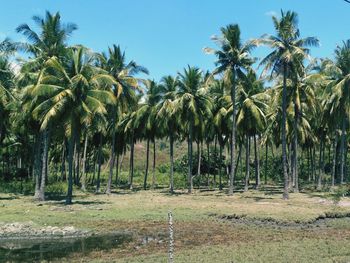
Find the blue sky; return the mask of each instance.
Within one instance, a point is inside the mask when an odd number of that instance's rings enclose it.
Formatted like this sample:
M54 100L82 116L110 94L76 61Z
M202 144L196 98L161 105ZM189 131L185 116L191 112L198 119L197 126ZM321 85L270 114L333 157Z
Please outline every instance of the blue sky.
M312 55L317 57L332 56L334 48L343 40L350 38L350 5L341 0L190 0L139 0L133 1L101 0L12 0L1 2L0 31L0 40L7 36L14 40L25 40L22 36L15 33L15 28L23 22L32 24L31 17L35 15L44 15L46 9L52 12L60 11L63 21L76 23L79 28L70 40L70 44L83 44L97 51L106 50L107 46L117 43L126 51L127 57L136 61L149 69L151 78L160 79L163 75L176 73L188 64L197 66L205 70L214 68L215 56L203 54L202 48L208 46L215 47L210 38L213 34L218 34L221 27L231 23L238 23L241 28L243 40L258 37L265 33L273 33L271 15L280 13L280 9L296 11L299 15L299 22L302 36L316 36L320 39L321 47L312 49ZM255 56L260 57L267 53L266 49L260 48L253 52Z

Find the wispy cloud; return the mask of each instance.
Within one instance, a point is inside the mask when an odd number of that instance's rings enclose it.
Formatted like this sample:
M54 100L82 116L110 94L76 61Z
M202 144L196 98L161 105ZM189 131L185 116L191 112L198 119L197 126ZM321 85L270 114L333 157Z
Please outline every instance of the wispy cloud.
M269 11L264 14L267 16L277 16L277 12L272 10Z

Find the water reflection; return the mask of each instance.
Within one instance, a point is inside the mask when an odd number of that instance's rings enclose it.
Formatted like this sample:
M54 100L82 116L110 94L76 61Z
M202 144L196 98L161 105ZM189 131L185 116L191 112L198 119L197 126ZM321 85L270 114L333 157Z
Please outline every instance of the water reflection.
M39 240L37 239L32 240L26 239L0 240L0 262L33 262L45 260L48 261L64 257L68 257L70 253L76 252L86 254L94 250L106 250L119 247L124 243L131 240L131 234L119 234L97 235L88 237L72 238L50 239Z

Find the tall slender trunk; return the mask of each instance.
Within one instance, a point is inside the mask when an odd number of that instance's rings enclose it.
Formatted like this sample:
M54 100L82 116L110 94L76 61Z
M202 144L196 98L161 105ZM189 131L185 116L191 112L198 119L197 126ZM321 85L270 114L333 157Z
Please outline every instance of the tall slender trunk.
M242 143L239 143L238 150L239 148L237 157L236 162L234 174L237 175L237 173L241 159L242 145Z
M297 128L299 117L299 110L296 102L294 102L294 119L293 128L294 132L293 141L293 164L292 162L293 168L293 176L292 174L293 180L293 187L294 192L299 192L298 179L298 132Z
M123 153L122 151L121 158L119 166L119 174L121 174L122 170L123 163L125 155L124 151Z
M49 138L49 131L47 127L43 132L43 146L42 165L42 170L40 188L39 193L38 200L43 201L45 200L45 193L46 179L48 176L48 158Z
M259 142L257 138L257 135L254 135L254 146L255 164L255 189L259 189L260 185L260 167L259 152L258 146Z
M97 156L94 152L93 154L93 171L92 178L90 184L90 185L94 185L96 172L96 164L98 160L98 154Z
M323 140L323 136L321 136L320 140L319 157L319 171L317 183L317 190L321 190L322 184L323 165L322 162L323 162L322 158L323 144L324 143Z
M77 185L77 181L76 177L77 177L76 173L77 163L77 144L76 140L75 140L73 156L73 182L76 186Z
M288 145L287 159L288 169L288 176L289 186L288 184L289 189L291 189L293 185L292 186L293 180L294 171L293 173L294 166L292 164L294 159L293 156L293 145L294 144L290 143Z
M147 181L149 169L149 148L150 140L148 137L147 141L146 152L146 165L145 174L143 187L145 191L147 188Z
M62 149L61 164L61 180L64 181L66 180L66 142L65 138L62 145Z
M235 143L236 137L235 139L236 127L236 108L235 104L236 94L236 78L235 74L236 74L234 66L233 65L232 72L232 88L231 92L232 108L232 124L231 143L230 160L231 168L229 182L229 189L228 193L229 195L233 195L234 178L235 164Z
M207 186L209 189L210 183L210 167L211 169L210 164L210 144L211 143L207 142L207 166L208 164L207 171L207 178L208 176L207 180L208 178L207 182Z
M88 136L87 131L85 135L84 146L83 155L82 166L83 164L82 171L82 184L81 189L84 191L86 191L86 171L87 155L88 138Z
M311 147L307 147L307 154L308 158L307 160L307 164L308 170L307 168L308 172L308 182L311 182L311 170L310 166L311 152Z
M192 169L192 148L193 124L193 120L190 120L189 134L188 139L188 193L192 193L193 186Z
M99 142L98 155L98 159L97 176L96 193L99 193L100 191L100 185L101 177L100 179L101 172L102 156L102 145L103 137L101 132L100 134Z
M42 154L42 136L41 132L39 132L36 139L35 148L34 168L35 180L35 192L34 197L35 199L39 199L40 195L40 189L41 175L41 171L42 163L40 162Z
M220 159L219 166L219 190L222 190L223 189L222 180L222 146L220 142L219 143L219 161Z
M155 170L156 166L156 141L154 137L153 144L153 159L152 176L152 189L155 189L156 185L156 168Z
M346 134L346 119L344 115L342 122L342 129L341 138L341 142L340 155L341 153L340 160L340 184L343 184L344 182L344 175L345 157L345 152Z
M76 168L76 179L75 184L78 186L80 182L80 176L79 178L80 174L80 141L81 140L77 139L76 144L76 164L75 162Z
M284 63L283 68L283 81L282 102L282 152L282 158L283 174L284 182L283 199L289 199L289 194L288 189L289 183L288 179L287 166L287 157L286 132L286 106L287 86L287 65L288 64Z
M74 123L75 123L74 119L72 119L71 122L71 130L72 132L69 140L68 159L68 188L66 200L65 204L67 205L72 204L73 183L73 162L74 146L76 138L76 131Z
M197 144L197 176L200 183L201 181L201 154L202 154L201 150L202 150L200 146L200 142L198 140L196 144Z
M218 140L216 135L215 137L214 142L214 162L216 161L217 151L217 144ZM217 170L215 169L215 165L214 167L214 173L213 182L213 186L214 190L216 188L216 184Z
M129 189L131 190L133 189L133 185L134 169L134 134L132 134L131 139L130 156L130 163L129 180Z
M332 171L331 186L335 186L335 178L336 166L336 162L337 148L338 134L336 130L335 133L335 134L333 146L333 156Z
M173 136L171 133L169 137L170 141L170 193L173 193L174 191L174 159L173 144L174 144L173 140Z
M245 179L245 185L244 190L245 192L248 191L249 187L249 182L250 164L250 138L247 134L246 139L246 152L245 150L246 155L246 159L245 164L246 164Z
M116 168L115 166L116 170L116 175L115 184L117 188L118 186L118 182L119 184L118 180L119 174L119 155L120 157L119 153L116 153Z
M109 194L111 193L111 188L113 175L113 171L115 162L116 155L115 154L115 149L116 137L115 132L113 132L112 137L111 154L111 159L109 165L109 175L107 184L106 193Z
M268 160L268 143L266 140L265 151L265 164L264 179L264 184L267 185L267 176Z
M315 161L316 163L315 158L316 158L315 155L315 146L312 146L311 157L311 169L312 177L312 181L315 182Z

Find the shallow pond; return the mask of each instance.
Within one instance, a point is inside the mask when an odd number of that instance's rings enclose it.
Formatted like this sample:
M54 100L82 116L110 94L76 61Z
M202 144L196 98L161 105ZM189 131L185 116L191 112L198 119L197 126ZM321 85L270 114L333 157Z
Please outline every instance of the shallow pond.
M131 234L119 234L97 235L87 237L71 238L40 239L12 239L0 240L0 262L35 262L57 260L63 257L69 258L69 254L74 253L78 253L87 254L92 251L101 250L106 250L120 247L125 243L131 241Z

